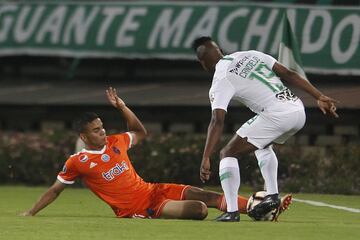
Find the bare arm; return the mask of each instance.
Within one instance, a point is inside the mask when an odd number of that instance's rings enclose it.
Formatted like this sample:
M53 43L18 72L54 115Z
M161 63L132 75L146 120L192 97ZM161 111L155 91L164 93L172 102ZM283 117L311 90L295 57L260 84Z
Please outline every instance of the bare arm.
M212 117L208 127L207 138L203 155L203 157L200 169L200 178L202 182L204 182L210 178L211 171L210 170L210 157L219 141L223 131L224 122L226 111L222 109L215 109L212 113Z
M336 112L336 108L335 103L339 102L338 101L327 96L326 96L322 93L314 86L308 81L295 72L291 70L290 70L278 62L273 65L273 70L276 74L278 76L283 80L306 92L315 98L317 101L318 106L320 109L324 114L329 113L334 117L338 117L338 114Z
M60 194L64 189L66 185L57 180L56 180L54 184L41 196L31 209L25 212L20 214L20 215L25 216L33 216L35 215L41 210L47 206L55 200Z
M123 100L117 96L116 90L115 88L109 87L106 91L107 96L110 103L120 111L125 120L127 124L128 129L133 136L135 136L133 143L134 144L136 144L146 137L147 133L147 131L141 122L133 112L128 108Z

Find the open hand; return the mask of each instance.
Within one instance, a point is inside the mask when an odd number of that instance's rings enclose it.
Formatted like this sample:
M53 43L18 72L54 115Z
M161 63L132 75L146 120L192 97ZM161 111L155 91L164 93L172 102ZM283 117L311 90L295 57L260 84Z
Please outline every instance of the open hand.
M338 103L338 101L329 97L325 96L326 95L321 95L317 101L318 106L323 113L325 114L329 113L334 117L338 118L339 116L336 112L336 108L335 103Z
M117 95L116 89L112 87L110 87L106 90L106 94L109 101L113 106L119 109L120 109L126 106L124 101L120 98Z

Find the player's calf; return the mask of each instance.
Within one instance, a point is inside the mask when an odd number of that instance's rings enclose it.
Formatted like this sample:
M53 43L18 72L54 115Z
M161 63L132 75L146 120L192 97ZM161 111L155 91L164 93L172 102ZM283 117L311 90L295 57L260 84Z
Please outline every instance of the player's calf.
M183 219L202 220L206 218L208 214L208 209L206 205L206 204L201 201L191 200L182 200L178 201L172 200L166 203L161 212L160 217L160 218L171 219Z

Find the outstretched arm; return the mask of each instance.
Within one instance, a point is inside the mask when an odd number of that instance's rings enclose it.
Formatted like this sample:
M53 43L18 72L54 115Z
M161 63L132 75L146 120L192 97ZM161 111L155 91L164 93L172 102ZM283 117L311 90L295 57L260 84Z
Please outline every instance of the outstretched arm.
M66 185L57 180L56 180L54 184L43 194L30 210L24 212L19 215L24 216L33 216L39 212L41 210L47 206L55 200L60 194L64 189Z
M325 114L329 113L334 117L339 117L337 113L336 112L336 108L335 103L338 103L338 101L327 96L323 94L315 87L308 81L295 72L291 70L290 70L281 64L277 62L278 63L275 63L273 67L273 71L283 80L288 82L293 85L301 89L309 94L314 97L317 101L318 106L323 113Z
M136 116L126 105L124 101L120 98L118 96L115 88L109 87L106 91L107 97L110 103L116 108L120 111L125 120L127 124L128 129L133 136L135 136L133 143L134 145L136 144L146 137L147 133L146 129L145 128L141 122Z
M211 174L210 167L210 157L219 141L222 134L223 130L225 115L226 111L222 109L214 109L212 112L212 117L208 127L207 138L203 155L203 157L200 169L200 178L202 182L204 182L209 179Z

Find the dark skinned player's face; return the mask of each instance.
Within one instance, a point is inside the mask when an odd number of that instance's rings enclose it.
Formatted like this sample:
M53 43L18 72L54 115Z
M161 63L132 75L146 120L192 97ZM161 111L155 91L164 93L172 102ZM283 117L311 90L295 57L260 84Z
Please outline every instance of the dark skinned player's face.
M204 70L211 73L215 71L215 66L218 60L222 57L222 53L220 49L216 43L212 41L207 41L209 42L206 42L202 45L198 47L196 52L197 56L198 59Z

